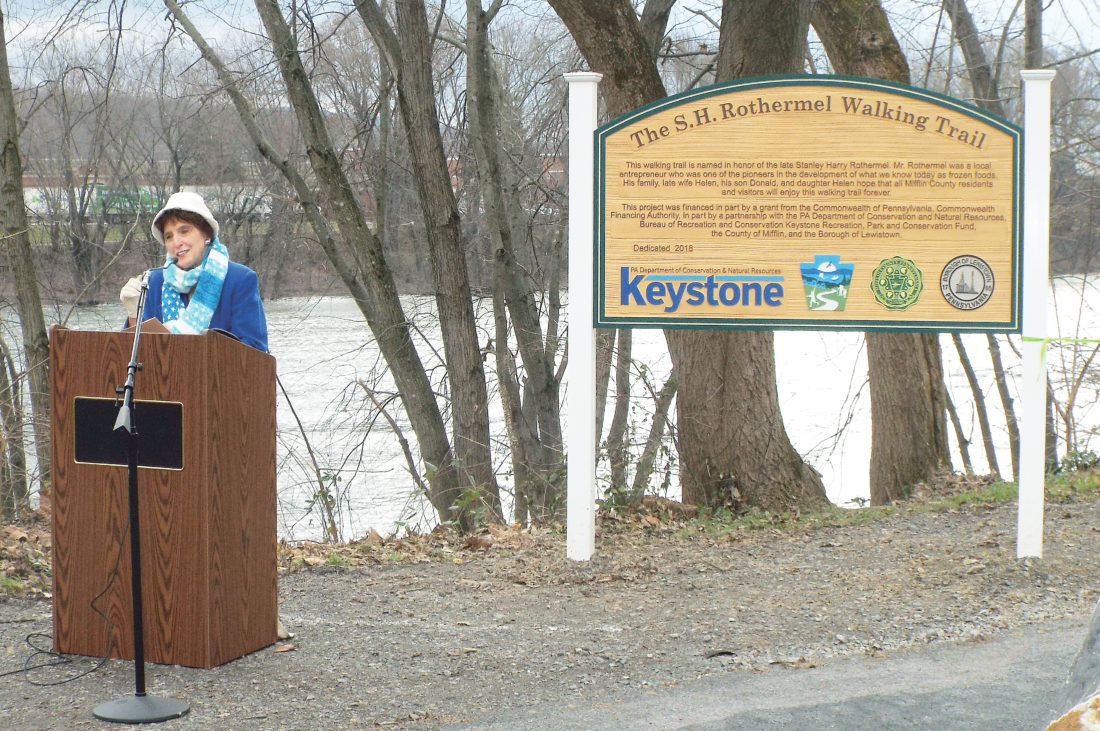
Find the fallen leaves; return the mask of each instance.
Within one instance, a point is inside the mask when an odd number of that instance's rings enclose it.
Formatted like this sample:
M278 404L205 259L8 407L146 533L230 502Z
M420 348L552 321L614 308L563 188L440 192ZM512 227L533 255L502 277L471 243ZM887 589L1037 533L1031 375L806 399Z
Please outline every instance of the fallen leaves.
M284 540L279 543L279 565L285 570L329 565L338 566L355 566L393 564L410 564L446 561L458 565L477 557L526 550L554 544L555 535L540 527L500 526L491 525L478 533L464 536L446 526L441 526L428 533L408 533L400 537L395 536L385 537L372 530L361 539L339 544L305 541L292 543Z
M0 594L49 597L52 589L52 580L50 568L51 537L48 516L33 512L27 521L18 525L4 525L0 531Z
M816 667L820 664L809 660L804 657L800 656L796 658L788 658L772 660L769 665L778 666L791 669L807 669Z
M468 549L481 550L487 550L493 546L493 541L491 537L478 535L471 535L466 537L464 544L464 547Z
M7 541L16 541L16 542L28 540L28 533L17 526L6 525L3 528Z

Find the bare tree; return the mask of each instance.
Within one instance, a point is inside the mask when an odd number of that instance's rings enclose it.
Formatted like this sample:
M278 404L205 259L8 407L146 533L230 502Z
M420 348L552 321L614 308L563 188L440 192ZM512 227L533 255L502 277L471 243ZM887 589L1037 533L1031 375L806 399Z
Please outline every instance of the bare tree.
M396 24L391 28L375 0L358 0L356 8L394 74L400 108L412 158L414 177L426 226L434 288L451 389L454 448L464 488L499 514L499 496L490 456L486 382L481 353L477 337L459 212L441 137L431 70L431 40L424 5L418 0L396 0Z
M19 384L14 362L6 345L0 338L0 519L11 520L30 509L25 446L22 433L23 427L21 400L15 386Z
M984 401L984 394L959 333L952 333L952 340L958 354L968 382L975 400L975 410L978 415L984 450L991 474L999 480L1001 477L987 411Z
M967 65L967 75L978 105L1002 117L1007 117L1006 106L997 90L1005 38L1008 31L1007 23L1002 35L995 62L991 63L965 0L948 0L943 4L951 20L954 38L962 48ZM1006 379L1000 357L999 347L994 335L990 334L987 339L994 366L996 379L1009 434L1011 457L1014 477L1018 477L1019 446L1020 436L1013 403L1005 383ZM1041 9L1028 2L1025 7L1027 15L1025 33L1025 60L1041 66L1042 51L1041 42ZM1048 399L1046 421L1046 451L1048 464L1056 463L1057 438L1053 415L1054 411L1053 399Z
M677 389L677 383L674 371L659 391L654 394L654 412L647 438L637 462L631 490L632 495L639 496L643 494L655 467L657 455L661 445L668 420L668 413Z
M453 453L433 390L411 337L409 322L402 308L380 239L370 230L332 146L322 114L290 32L275 2L257 4L269 35L306 142L314 171L337 228L331 229L309 184L275 149L258 126L253 112L232 74L174 0L164 2L218 74L257 150L288 179L319 243L364 316L393 375L429 473L430 498L441 520L451 520L461 489Z
M754 505L774 511L825 504L826 500L820 476L793 451L778 408L773 342L771 333L670 331L665 333L678 381L677 407L683 500L708 505ZM623 0L595 4L572 0L548 0L564 22L592 69L605 74L601 87L609 114L619 115L666 95L656 67L654 51L631 4ZM730 2L724 2L718 65L718 78L801 70L810 5L806 2Z
M121 61L122 7L115 6L104 13L105 32L88 42L81 37L70 41L62 31L51 38L39 52L36 64L38 74L44 77L36 86L33 122L23 135L24 151L32 162L27 168L36 175L47 206L45 223L55 249L64 249L71 267L77 305L94 302L94 287L108 256L107 245L112 220L119 211L109 209L109 201L117 200L115 185L126 162L125 147L134 137L132 126L127 127L123 115L114 115L113 96L116 89L116 72ZM77 7L74 11L82 19L86 9Z
M610 470L612 490L624 489L627 483L626 473L629 456L627 439L628 421L630 402L632 351L632 330L624 328L617 331L617 346L615 350L615 398L611 421L605 443Z
M876 506L902 498L909 486L932 478L940 467L950 464L946 422L946 391L943 381L941 353L937 334L920 333L867 333L872 418L871 501ZM852 3L827 0L814 5L813 24L835 69L844 74L882 78L909 83L909 68L887 18L878 0L861 0Z
M504 119L505 91L492 56L488 28L501 3L496 1L487 12L479 0L466 0L467 106L481 192L494 251L494 289L502 295L515 331L519 351L535 402L533 408L538 420L523 431L513 427L513 433L529 435L533 440L523 446L530 461L525 471L538 478L541 489L527 494L528 509L536 508L543 518L559 504L562 446L559 406L559 383L554 366L556 343L544 338L535 289L538 284L522 267L516 244L523 232L516 176L503 159L508 149L501 127ZM498 348L507 346L498 336Z
M19 148L19 125L7 54L3 15L0 11L0 132L0 231L17 298L25 364L34 418L33 427L43 495L48 493L50 456L49 441L49 356L48 341L25 208L22 180L23 171Z

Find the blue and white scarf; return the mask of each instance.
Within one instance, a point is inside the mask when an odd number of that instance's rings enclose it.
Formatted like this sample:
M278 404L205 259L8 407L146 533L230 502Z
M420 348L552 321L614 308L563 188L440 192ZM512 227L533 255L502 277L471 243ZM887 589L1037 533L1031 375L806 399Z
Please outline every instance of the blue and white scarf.
M208 329L213 315L217 307L228 268L229 258L226 249L216 237L207 249L201 265L189 270L182 270L169 260L164 269L164 279L162 287L162 312L164 323L173 333L199 334ZM181 295L193 289L193 293L188 304L184 305Z

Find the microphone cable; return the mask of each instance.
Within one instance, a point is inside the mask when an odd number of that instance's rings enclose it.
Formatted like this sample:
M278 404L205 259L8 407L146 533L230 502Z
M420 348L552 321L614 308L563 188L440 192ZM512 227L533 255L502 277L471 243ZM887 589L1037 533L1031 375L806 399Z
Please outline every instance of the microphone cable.
M48 647L52 647L53 634L38 632L27 633L24 640L33 652L25 659L22 668L0 673L0 678L22 673L27 681L33 685L41 687L57 686L80 679L95 672L104 666L110 658L113 647L113 624L108 616L97 606L97 602L109 591L117 578L126 537L130 529L130 521L127 515L127 520L119 540L113 565L105 585L89 602L89 607L102 618L106 627L108 637L106 650L93 666L71 676L58 680L44 681L35 679L30 673L43 668L56 667L74 664L74 656L60 653L36 645L37 641L45 640ZM31 663L42 656L50 659L35 664Z

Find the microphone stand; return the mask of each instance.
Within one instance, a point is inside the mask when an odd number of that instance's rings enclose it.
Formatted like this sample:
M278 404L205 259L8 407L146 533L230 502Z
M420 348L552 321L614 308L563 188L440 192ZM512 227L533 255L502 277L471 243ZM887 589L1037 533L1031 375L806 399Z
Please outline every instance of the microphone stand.
M136 373L142 366L137 360L145 298L148 290L148 271L142 280L138 301L131 358L127 368L127 377L124 387L116 387L116 397L121 396L122 401L113 430L126 440L128 469L128 497L130 542L135 688L134 696L98 704L92 714L100 720L130 724L159 722L181 717L189 711L190 703L176 698L147 696L145 686L144 649L140 547L137 429L133 417L133 395Z

